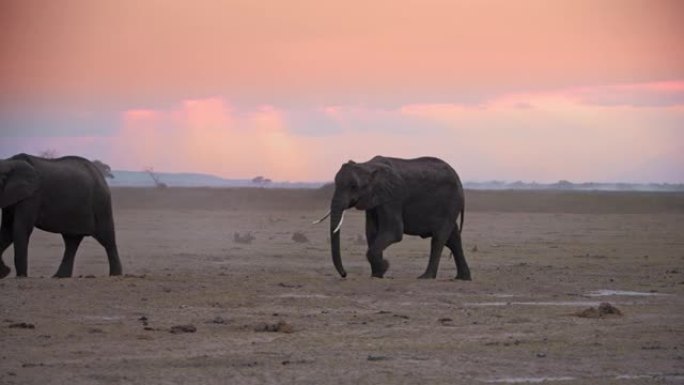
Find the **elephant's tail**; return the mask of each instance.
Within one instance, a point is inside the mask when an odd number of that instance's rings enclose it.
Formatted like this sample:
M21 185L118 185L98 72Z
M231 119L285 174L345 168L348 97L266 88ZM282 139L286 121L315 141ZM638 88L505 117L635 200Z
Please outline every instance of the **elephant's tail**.
M463 229L464 220L464 216L465 212L464 207L462 207L460 215L460 221L459 230L459 234L461 234Z

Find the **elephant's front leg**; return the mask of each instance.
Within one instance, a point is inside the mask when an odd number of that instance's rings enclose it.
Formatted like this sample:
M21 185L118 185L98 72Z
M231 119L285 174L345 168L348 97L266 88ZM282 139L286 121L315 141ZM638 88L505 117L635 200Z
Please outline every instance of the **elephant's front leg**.
M14 248L15 254L14 258L16 274L17 277L27 277L28 267L27 257L29 240L31 235L38 215L37 204L36 200L26 200L19 203L13 208L12 229L12 240L14 244Z
M3 252L12 244L12 226L10 220L10 214L6 211L3 212L2 224L0 227L0 279L6 277L12 271L9 267L5 265L2 259Z
M14 212L11 208L7 208L2 210L2 224L0 224L0 279L7 277L12 270L4 263L2 259L2 255L12 243L12 231L14 220Z
M13 238L15 255L14 259L16 274L17 277L27 277L28 268L28 264L27 260L29 239L32 232L33 228L19 221L16 221L13 229Z
M371 266L372 273L372 277L382 278L389 267L389 262L383 258L383 251L392 244L398 242L402 239L403 231L401 222L388 220L381 218L380 214L375 210L368 210L366 217L366 232L368 244L367 258Z

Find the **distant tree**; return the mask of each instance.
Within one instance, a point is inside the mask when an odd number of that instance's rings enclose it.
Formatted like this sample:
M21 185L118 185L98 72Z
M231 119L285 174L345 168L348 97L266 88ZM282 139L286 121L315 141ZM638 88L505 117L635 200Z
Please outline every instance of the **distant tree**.
M57 157L58 155L57 151L54 149L47 149L40 152L39 155L41 157L49 159L53 159Z
M555 183L554 187L558 189L572 189L574 186L572 182L565 180L560 180L556 183Z
M105 178L109 178L114 179L114 176L111 171L111 167L107 164L99 160L93 160L92 162L102 174Z
M262 187L271 183L272 181L271 179L263 177L264 176L258 176L252 179L252 183L258 185Z
M168 185L160 180L160 178L158 174L154 171L152 167L149 167L144 170L150 177L153 181L155 185L156 188L164 189L168 187Z

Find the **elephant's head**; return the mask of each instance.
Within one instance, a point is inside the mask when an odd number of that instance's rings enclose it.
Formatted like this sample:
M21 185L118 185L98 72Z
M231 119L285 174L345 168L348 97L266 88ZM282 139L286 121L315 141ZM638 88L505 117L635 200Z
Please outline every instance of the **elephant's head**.
M370 210L395 198L399 187L399 179L395 172L388 166L380 163L357 163L350 161L341 167L335 178L335 189L330 208L330 232L332 257L335 268L341 276L345 278L346 274L341 262L340 249L340 231L344 210L353 207L360 210Z
M0 160L0 208L5 208L15 204L34 195L38 189L39 185L39 179L38 174L32 165L22 160L12 159Z

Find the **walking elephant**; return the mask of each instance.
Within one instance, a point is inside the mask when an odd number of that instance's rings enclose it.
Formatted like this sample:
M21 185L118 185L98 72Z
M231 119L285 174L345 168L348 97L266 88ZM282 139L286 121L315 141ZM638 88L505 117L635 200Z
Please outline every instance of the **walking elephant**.
M2 253L14 242L14 261L17 277L26 277L28 272L27 254L30 235L35 227L48 232L61 233L65 244L65 249L62 261L55 275L57 277L71 277L73 269L74 257L82 239L86 236L92 236L105 248L108 258L110 275L122 275L122 269L117 250L109 187L102 174L95 165L86 159L74 156L69 156L56 159L48 159L22 154L0 161L0 207L2 211L2 220L0 228L0 278L7 276L11 270L2 260Z
M359 210L365 210L366 218L367 258L370 264L373 277L383 277L390 265L383 257L383 251L390 245L402 240L403 234L416 235L424 238L431 237L430 256L426 271L418 278L436 278L441 254L445 245L453 252L457 271L456 279L471 280L471 275L463 252L461 233L464 217L464 191L458 175L448 164L437 158L427 157L405 159L377 156L369 161L362 163L349 162L343 165L335 177L335 189L329 212L318 223L330 215L330 229L332 260L337 271L343 277L347 277L340 256L340 230L345 210L353 207ZM460 227L456 222L460 214Z

